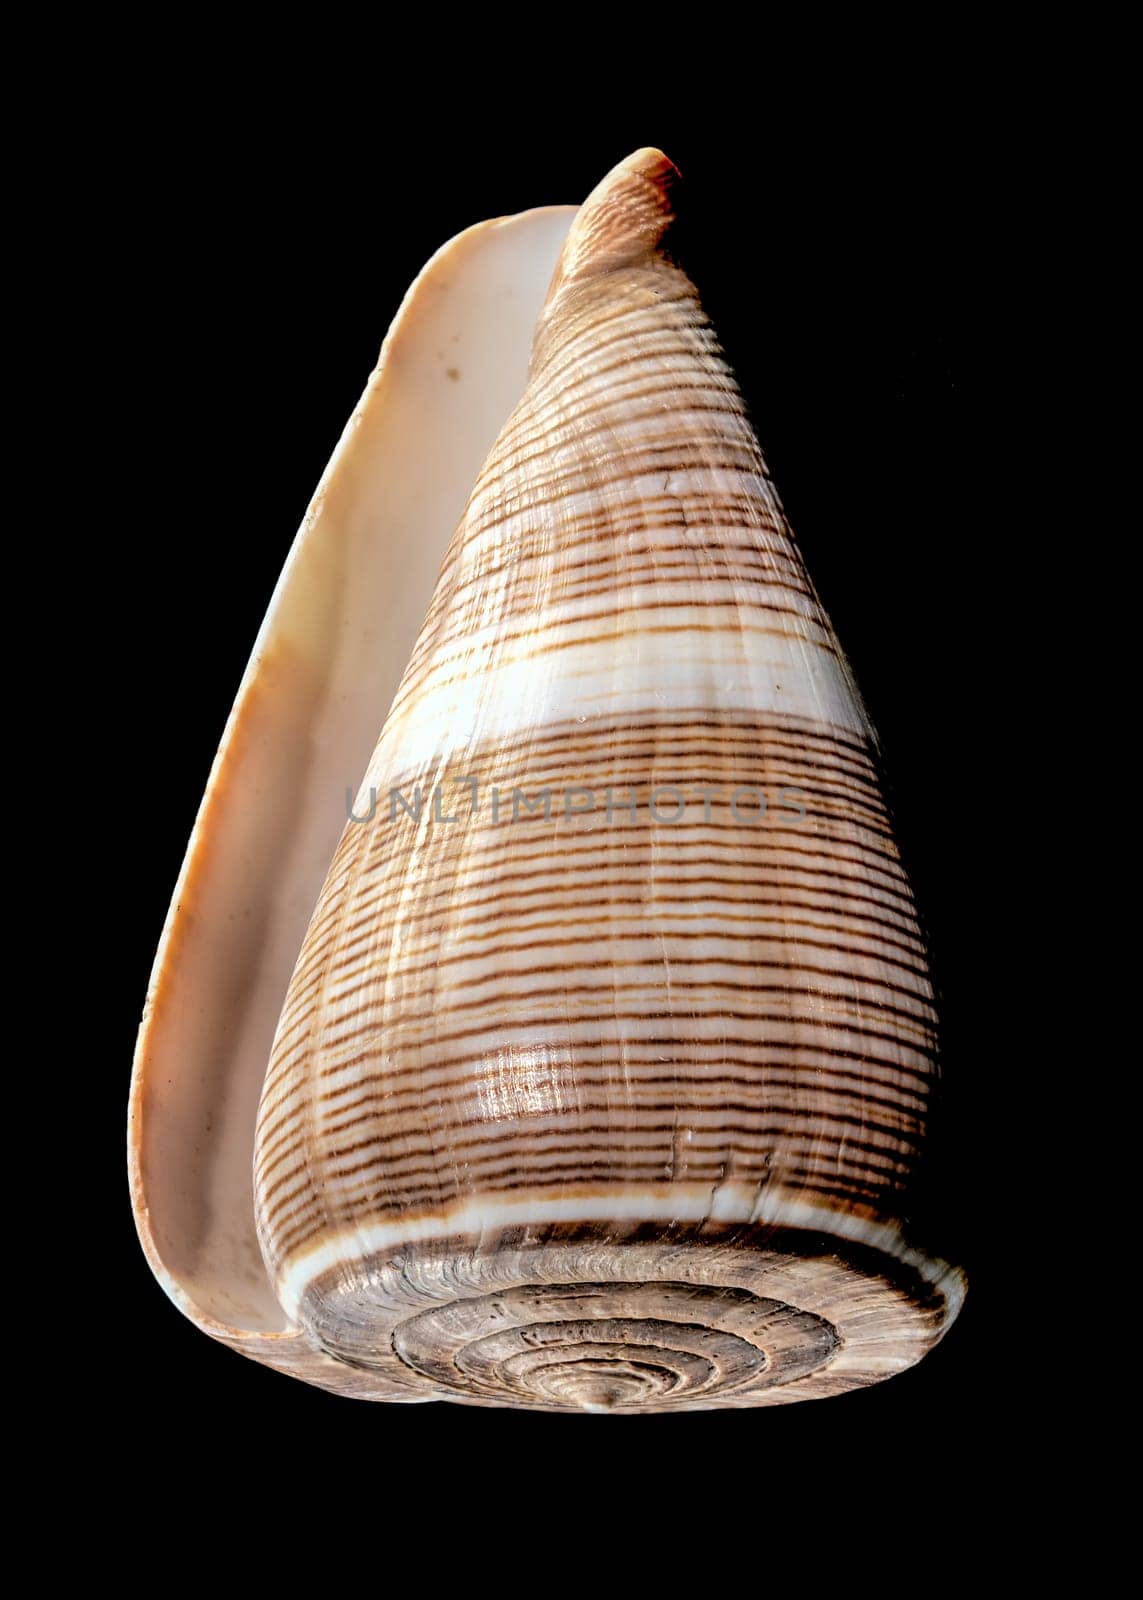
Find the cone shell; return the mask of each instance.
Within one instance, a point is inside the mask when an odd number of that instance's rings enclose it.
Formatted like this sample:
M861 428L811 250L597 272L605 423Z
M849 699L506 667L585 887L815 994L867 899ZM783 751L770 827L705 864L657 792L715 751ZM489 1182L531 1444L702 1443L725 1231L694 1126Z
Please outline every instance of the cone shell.
M905 1235L936 1071L935 1015L922 938L883 799L875 739L836 638L802 563L731 376L690 281L669 256L675 170L658 151L641 151L610 174L574 217L535 325L527 384L477 475L304 937L271 1047L254 1140L254 1211L268 1282L284 1317L277 1362L314 1381L370 1397L615 1412L774 1403L841 1392L910 1366L936 1342L961 1303L961 1276Z

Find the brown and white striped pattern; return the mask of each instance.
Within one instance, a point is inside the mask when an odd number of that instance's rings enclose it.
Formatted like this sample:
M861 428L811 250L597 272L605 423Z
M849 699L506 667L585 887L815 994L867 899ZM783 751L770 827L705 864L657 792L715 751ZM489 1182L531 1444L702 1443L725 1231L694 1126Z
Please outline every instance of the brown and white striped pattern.
M923 1355L959 1303L957 1275L911 1251L898 1226L921 1153L935 1058L934 1015L923 942L882 799L873 737L834 634L797 552L730 375L689 280L661 254L674 169L657 152L640 152L600 186L574 224L536 336L530 385L480 474L354 808L372 820L347 825L294 973L266 1079L257 1132L256 1187L260 1237L282 1304L323 1350L403 1386L480 1402L597 1409L758 1403L867 1383ZM552 814L512 812L512 792L552 796ZM419 820L390 809L390 790L426 797Z

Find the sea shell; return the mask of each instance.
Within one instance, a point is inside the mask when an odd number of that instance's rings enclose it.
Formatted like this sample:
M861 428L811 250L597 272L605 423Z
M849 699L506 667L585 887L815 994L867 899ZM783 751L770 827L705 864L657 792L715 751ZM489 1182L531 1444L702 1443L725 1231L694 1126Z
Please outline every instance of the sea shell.
M935 1016L923 942L882 797L876 741L834 633L805 571L731 377L690 281L666 252L675 170L661 153L644 149L615 169L579 210L544 210L469 231L439 252L410 292L290 556L226 733L160 948L136 1061L131 1124L132 1195L150 1264L178 1305L208 1332L257 1359L327 1388L368 1398L615 1411L758 1405L838 1393L900 1371L930 1350L959 1310L964 1279L903 1230L921 1167L936 1064Z

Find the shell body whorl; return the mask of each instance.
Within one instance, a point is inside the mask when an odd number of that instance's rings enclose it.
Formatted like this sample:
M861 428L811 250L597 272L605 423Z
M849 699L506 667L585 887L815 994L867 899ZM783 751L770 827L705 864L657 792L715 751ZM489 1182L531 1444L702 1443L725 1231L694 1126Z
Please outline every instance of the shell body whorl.
M665 255L673 170L658 152L640 152L608 177L577 215L536 329L530 380L476 482L318 902L282 1011L258 1116L255 1183L259 1238L280 1304L318 1350L353 1369L376 1397L613 1411L764 1403L838 1392L911 1365L934 1343L960 1305L960 1275L919 1252L904 1232L936 1069L935 1017L922 937L883 801L875 739L833 631L804 569L731 376L690 281Z

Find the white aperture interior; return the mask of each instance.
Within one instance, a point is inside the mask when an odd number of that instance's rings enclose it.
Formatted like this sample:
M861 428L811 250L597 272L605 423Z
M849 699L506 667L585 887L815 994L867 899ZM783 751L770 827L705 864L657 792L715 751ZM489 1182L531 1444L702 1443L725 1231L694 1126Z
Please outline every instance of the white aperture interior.
M189 1315L237 1330L277 1330L286 1325L266 1277L254 1227L252 1161L257 1104L281 1005L308 924L346 818L346 789L356 792L424 617L441 561L480 468L526 385L532 333L575 208L561 206L473 228L442 249L414 284L386 340L378 367L330 462L281 577L224 736L160 946L141 1036L132 1098L131 1143L134 1198L144 1244L163 1286Z

